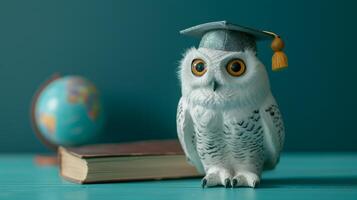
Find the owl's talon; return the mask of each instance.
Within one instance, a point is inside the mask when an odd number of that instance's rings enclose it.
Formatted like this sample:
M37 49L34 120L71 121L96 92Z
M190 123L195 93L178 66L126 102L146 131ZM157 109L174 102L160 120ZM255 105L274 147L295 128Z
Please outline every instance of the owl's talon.
M232 188L236 187L238 183L238 181L235 177L232 181Z
M227 169L223 168L212 168L210 169L209 169L204 177L203 176L202 183L202 187L211 187L215 186L222 185L227 188L227 187L231 187L231 179L232 177L230 173Z
M254 188L259 184L259 180L254 180L249 186L253 188Z
M255 188L256 184L256 181L254 180L251 185L251 187Z
M228 178L226 178L224 182L225 189L226 188L231 187L231 180Z
M260 181L259 176L254 173L250 172L240 172L233 178L233 182L235 179L237 182L236 186L245 186L254 188L258 185Z
M205 178L203 178L201 183L201 187L204 188L205 188L205 187L207 184L207 179Z

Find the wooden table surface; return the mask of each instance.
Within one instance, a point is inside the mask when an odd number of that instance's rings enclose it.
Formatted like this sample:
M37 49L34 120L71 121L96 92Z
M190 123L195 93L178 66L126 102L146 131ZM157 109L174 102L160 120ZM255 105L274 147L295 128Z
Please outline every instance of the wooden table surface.
M207 200L236 199L314 199L328 200L330 199L357 200L357 153L287 153L282 156L279 166L273 171L267 172L263 175L263 179L259 187L255 189L247 188L240 188L228 189L220 187L202 189L200 186L200 179L193 179L139 182L104 184L80 185L68 182L62 179L58 174L58 168L54 166L37 166L34 162L34 155L0 155L0 199L30 200L35 199L51 200L74 199L82 200L91 199L137 199L144 200L153 199L157 200L164 199L166 200L171 199L193 200L203 199Z

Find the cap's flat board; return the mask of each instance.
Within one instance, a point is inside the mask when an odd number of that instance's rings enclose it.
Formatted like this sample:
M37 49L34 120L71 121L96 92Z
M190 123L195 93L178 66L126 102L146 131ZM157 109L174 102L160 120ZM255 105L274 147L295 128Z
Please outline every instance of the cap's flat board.
M188 28L184 30L180 31L180 33L185 35L197 37L202 37L203 35L209 31L214 30L220 29L237 31L249 34L255 37L257 41L258 40L262 40L271 39L274 37L272 35L262 31L250 28L244 26L238 25L233 24L226 21L218 21L216 22L211 22L202 24Z

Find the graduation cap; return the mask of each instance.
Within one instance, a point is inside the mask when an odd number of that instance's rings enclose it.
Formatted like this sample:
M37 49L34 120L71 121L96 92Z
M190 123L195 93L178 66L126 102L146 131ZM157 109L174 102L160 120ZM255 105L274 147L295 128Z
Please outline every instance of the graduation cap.
M274 52L272 59L272 70L275 71L288 67L288 60L286 55L282 50L284 47L284 43L282 39L276 34L272 32L266 31L262 31L242 26L229 23L225 21L219 21L217 22L213 22L197 25L184 30L180 31L181 34L201 38L200 42L199 47L227 51L243 51L248 48L256 51L256 41L265 40L272 40L271 47Z

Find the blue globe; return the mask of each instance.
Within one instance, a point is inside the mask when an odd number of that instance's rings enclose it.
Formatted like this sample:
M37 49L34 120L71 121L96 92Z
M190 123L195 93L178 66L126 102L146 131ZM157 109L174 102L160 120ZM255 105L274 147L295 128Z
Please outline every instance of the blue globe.
M104 117L102 107L96 87L91 82L80 76L67 76L56 79L48 84L39 94L34 104L33 113L34 111L34 121L38 131L41 135L42 139L46 140L51 144L65 146L74 146L88 143L92 141L102 130L104 122Z

